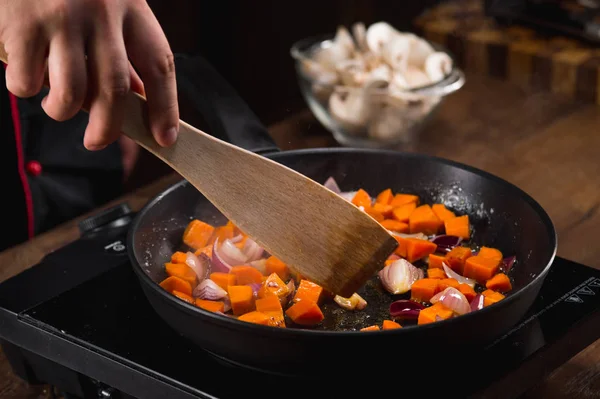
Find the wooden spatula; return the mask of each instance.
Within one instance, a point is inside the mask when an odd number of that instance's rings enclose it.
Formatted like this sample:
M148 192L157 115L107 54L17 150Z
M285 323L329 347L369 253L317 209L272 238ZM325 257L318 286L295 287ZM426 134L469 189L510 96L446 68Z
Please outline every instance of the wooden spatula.
M170 166L192 184L230 220L270 253L279 258L297 272L335 294L348 298L371 277L398 245L390 233L371 217L322 185L281 164L213 137L181 121L178 139L171 147L163 148L156 143L146 123L145 98L132 92L127 96L126 117L121 131ZM0 59L7 64L8 57L0 43Z

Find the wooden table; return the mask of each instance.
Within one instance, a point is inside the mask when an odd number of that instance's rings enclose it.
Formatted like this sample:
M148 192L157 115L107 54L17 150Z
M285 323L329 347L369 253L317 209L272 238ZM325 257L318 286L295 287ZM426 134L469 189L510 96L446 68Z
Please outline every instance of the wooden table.
M539 201L552 217L558 231L559 239L558 255L600 269L600 248L596 232L600 224L600 186L597 181L600 170L600 133L600 108L592 104L580 104L556 94L541 92L529 92L505 82L483 77L470 77L463 89L449 98L442 106L436 118L407 151L416 151L441 156L472 165L495 174L519 186ZM600 397L600 339L558 369L528 393L526 398L581 398ZM0 253L0 281L5 279L35 264L46 254L76 239L79 235L74 220L19 247ZM271 127L270 131L282 150L336 145L330 136L306 109ZM49 396L48 387L29 387L13 376L5 358L0 352L0 397L36 398ZM126 197L132 208L137 209L156 193L179 179L179 175L170 175Z

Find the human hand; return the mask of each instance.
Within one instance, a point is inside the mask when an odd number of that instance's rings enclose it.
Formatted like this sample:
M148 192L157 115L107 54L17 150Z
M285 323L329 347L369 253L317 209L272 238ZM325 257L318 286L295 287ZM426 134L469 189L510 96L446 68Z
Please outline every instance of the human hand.
M145 0L0 0L0 40L9 56L6 74L7 89L19 97L30 97L39 93L47 75L50 85L50 92L42 101L42 106L48 116L58 121L70 119L83 107L89 110L89 122L85 132L84 145L88 150L100 150L116 140L121 133L120 129L124 115L126 94L131 90L146 95L150 126L153 136L160 145L167 146L175 141L179 127L179 116L174 59L168 42L159 24ZM139 71L141 79L131 65Z

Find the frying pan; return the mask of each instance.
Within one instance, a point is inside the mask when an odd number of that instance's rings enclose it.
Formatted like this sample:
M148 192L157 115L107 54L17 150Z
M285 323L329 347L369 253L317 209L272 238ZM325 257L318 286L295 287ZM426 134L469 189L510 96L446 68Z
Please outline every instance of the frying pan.
M326 325L316 329L274 328L243 322L190 305L163 290L158 283L165 278L164 265L174 251L180 250L183 231L192 218L218 224L227 221L192 185L183 179L155 197L137 214L128 234L128 249L133 269L150 304L164 321L191 342L219 358L238 365L279 374L317 374L331 371L331 364L350 364L357 361L366 364L377 364L390 359L390 351L401 352L403 359L427 359L453 353L469 353L488 344L515 326L532 304L550 268L557 249L556 233L550 218L538 203L519 188L484 171L448 160L425 155L373 149L332 148L286 151L279 151L263 126L227 82L203 58L197 57L178 67L180 94L188 97L192 108L201 112L210 132L237 145L254 150L319 182L333 176L344 192L363 188L373 194L387 188L419 195L424 203L442 203L460 214L468 214L473 225L473 239L476 244L499 248L505 256L516 255L517 262L511 271L513 289L504 300L476 312L422 326L406 326L402 329L368 332L348 331L349 328L381 323L387 317L392 298L377 291L373 282L370 291L361 292L369 304L363 312L338 311L336 304L324 307ZM250 191L261 187L248 187Z

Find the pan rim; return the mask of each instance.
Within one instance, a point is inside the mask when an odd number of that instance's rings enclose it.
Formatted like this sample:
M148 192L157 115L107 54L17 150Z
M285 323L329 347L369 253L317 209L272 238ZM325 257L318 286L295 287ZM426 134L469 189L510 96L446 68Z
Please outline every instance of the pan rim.
M205 318L207 322L214 323L227 327L235 326L253 333L270 334L291 337L302 336L303 338L328 336L335 337L371 336L378 335L395 335L410 334L416 327L421 331L467 321L471 318L490 313L499 307L507 306L515 301L546 277L557 255L557 245L558 239L555 226L550 216L537 200L522 189L505 179L479 168L438 156L420 153L412 153L393 150L361 148L335 147L325 147L278 151L262 155L270 159L299 155L310 155L330 153L356 153L384 155L433 161L455 167L476 174L501 185L519 195L527 202L540 217L547 229L552 249L548 262L538 274L526 285L518 289L504 300L491 305L474 312L462 315L458 317L423 325L410 325L400 329L369 331L344 331L316 330L296 328L277 328L249 323L201 309L167 293L143 270L135 254L134 247L134 234L145 215L156 203L173 191L191 183L184 178L168 187L149 200L137 213L129 228L127 235L127 250L130 262L136 274L144 280L158 294L168 298L172 305L177 306L189 313Z

